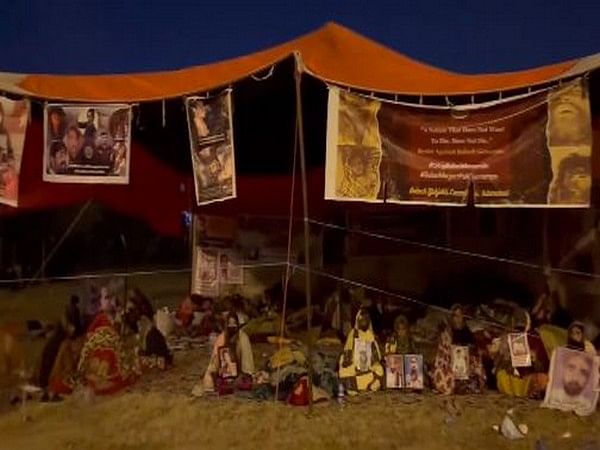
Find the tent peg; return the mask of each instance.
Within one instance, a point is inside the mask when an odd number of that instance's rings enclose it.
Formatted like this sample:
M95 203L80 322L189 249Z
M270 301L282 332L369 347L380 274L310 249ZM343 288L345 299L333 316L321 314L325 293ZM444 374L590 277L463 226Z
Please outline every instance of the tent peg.
M475 103L475 96L473 93L471 96L471 104L474 105Z
M419 95L419 105L423 105L423 95L421 95L423 94Z
M162 127L165 128L166 124L166 102L163 98L162 103Z

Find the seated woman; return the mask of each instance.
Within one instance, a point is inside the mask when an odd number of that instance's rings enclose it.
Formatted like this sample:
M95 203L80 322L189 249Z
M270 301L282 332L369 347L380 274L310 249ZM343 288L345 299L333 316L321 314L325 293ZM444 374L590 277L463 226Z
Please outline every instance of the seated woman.
M502 337L501 345L495 365L497 387L499 392L512 396L539 399L543 398L548 381L549 359L543 343L537 332L531 329L531 320L529 314L526 314L513 325L515 333L526 333L531 360L531 365L527 367L514 367L511 358L508 342L508 335Z
M356 316L354 328L350 330L339 363L339 375L340 381L349 395L355 395L361 391L376 391L381 389L383 385L384 370L381 362L382 356L373 331L368 309L361 308Z
M414 342L411 336L408 321L406 317L400 314L394 321L394 332L388 339L385 346L385 355L396 354L410 354L415 353L415 347Z
M464 317L464 308L459 305L454 305L451 309L450 324L444 323L438 340L438 347L433 367L432 380L433 386L436 391L444 395L453 394L465 394L480 393L485 385L485 373L479 351L476 346L473 334L466 324ZM453 360L453 351L456 347L456 355L463 350L459 347L468 347L468 367L464 367L466 374L456 374L454 369L461 366Z
M567 334L567 342L566 347L572 349L582 351L593 354L596 354L596 350L594 345L590 341L586 340L585 335L585 325L581 322L575 321L568 327Z
M96 395L103 395L115 393L135 382L139 373L139 369L136 358L126 354L124 350L121 338L116 329L114 320L115 310L115 300L104 296L101 300L101 310L88 328L76 372L73 376L53 382L53 390L59 394L67 394L72 392L76 385L82 385L90 387Z
M173 362L173 357L167 345L165 338L155 325L153 321L146 315L142 314L138 321L138 326L140 342L140 349L139 353L141 366L145 369L165 369L171 366Z
M203 379L203 388L204 392L209 392L214 391L215 382L221 382L225 380L230 380L246 376L252 376L255 371L253 355L250 340L247 334L239 328L239 323L235 312L228 312L225 317L225 322L226 326L224 330L217 338L214 344L210 360Z

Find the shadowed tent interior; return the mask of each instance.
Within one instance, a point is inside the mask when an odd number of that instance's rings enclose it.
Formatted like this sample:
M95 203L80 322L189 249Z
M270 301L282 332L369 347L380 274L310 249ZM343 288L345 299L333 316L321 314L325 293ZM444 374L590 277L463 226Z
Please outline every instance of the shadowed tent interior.
M299 52L305 65L302 86L304 133L308 168L309 216L341 223L345 213L366 217L378 214L427 217L439 219L445 208L424 208L396 205L370 205L323 200L327 104L327 87L324 80L365 93L377 92L379 96L393 100L396 93L404 100L416 103L423 94L426 104L445 104L447 94L455 101L469 102L470 94L476 94L476 101L495 100L502 90L505 97L589 72L595 149L593 153L593 205L598 201L599 109L598 72L594 70L600 61L596 56L516 73L480 75L461 75L421 64L335 24L328 24L322 29L280 46L230 61L165 73L100 76L65 76L0 74L0 87L17 97L25 95L33 99L32 120L27 133L21 173L19 208L0 207L3 222L2 227L23 246L31 239L21 227L32 220L47 220L55 209L78 205L90 200L120 214L142 221L159 234L180 238L185 234L181 222L182 212L195 209L204 214L288 216L289 212L295 121L294 51ZM67 101L134 102L134 109L130 184L125 186L42 183L43 101ZM229 86L233 87L234 134L238 198L197 208L195 204L187 123L182 95L207 93L213 96ZM470 207L450 212L454 221L469 229L473 218L497 213L493 212L475 213ZM550 211L554 223L566 228L571 226L560 219L571 212ZM300 185L296 183L295 217L301 217ZM502 215L516 217L519 213L540 218L540 211L519 212L505 211ZM370 244L369 251L376 252L377 245ZM427 241L440 239L432 233ZM38 233L44 234L44 226L39 226ZM113 234L122 232L117 225Z

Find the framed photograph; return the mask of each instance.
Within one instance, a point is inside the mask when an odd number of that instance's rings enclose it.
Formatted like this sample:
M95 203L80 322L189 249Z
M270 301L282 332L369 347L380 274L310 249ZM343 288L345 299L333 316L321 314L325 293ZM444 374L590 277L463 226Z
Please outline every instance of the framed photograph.
M219 350L219 373L222 378L236 378L238 375L237 365L232 356L228 347L221 347Z
M599 358L592 354L562 347L558 347L553 353L551 360L548 385L544 401L542 406L565 411L572 411L579 415L584 416L592 414L596 409L598 398L600 394L597 389L599 380Z
M355 339L354 352L354 362L357 372L368 372L371 367L372 352L371 343L359 339Z
M385 357L386 361L386 388L391 389L400 389L404 387L404 360L403 355L396 355L389 355Z
M404 374L405 380L404 387L408 389L422 390L424 386L423 356L415 354L404 355Z
M451 364L453 376L455 380L469 380L469 350L468 346L452 346Z
M526 333L513 333L508 335L508 341L511 359L513 367L517 368L522 367L529 367L532 365L532 361Z

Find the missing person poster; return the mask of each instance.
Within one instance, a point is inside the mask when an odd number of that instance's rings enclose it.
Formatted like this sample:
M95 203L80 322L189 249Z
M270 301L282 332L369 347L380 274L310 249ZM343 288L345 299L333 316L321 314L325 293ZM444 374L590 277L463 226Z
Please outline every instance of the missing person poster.
M372 352L371 343L360 339L356 338L354 344L354 360L357 373L358 372L367 372L371 369L371 364Z
M404 363L405 367L404 370L405 382L404 384L406 389L421 390L424 388L424 379L423 356L418 354L408 354L404 356Z
M386 388L391 389L402 389L404 386L404 359L403 355L396 354L392 354L385 357L386 365Z
M203 205L236 197L235 166L233 135L233 124L231 100L231 91L229 90L222 94L211 98L190 97L186 99L192 163L193 167L197 204Z
M222 284L236 285L243 284L243 270L237 257L234 251L224 250L219 250L219 283Z
M219 250L212 248L195 247L193 266L192 292L201 296L214 297L218 296L219 292L218 263Z
M29 103L25 100L14 101L4 97L0 96L0 204L17 207L18 203L19 180L21 169L21 164L29 113Z
M452 372L454 380L469 380L469 346L454 346L453 344L452 348L451 361Z
M529 347L526 333L512 333L508 335L508 342L512 365L514 368L529 367L532 365L531 353Z
M45 145L43 167L43 180L47 182L68 183L128 184L129 178L131 134L131 107L123 104L70 105L64 104L48 104L45 108L44 115Z
M542 406L567 411L572 411L581 416L591 415L596 410L599 394L597 387L599 380L599 357L592 354L563 347L559 347L553 352L551 360L548 386Z
M590 202L592 133L590 107L587 84L582 78L547 91L525 95L515 99L456 109L410 106L371 98L332 87L329 92L325 189L325 198L333 200L414 204L466 205L472 193L475 206L515 206L588 207Z

